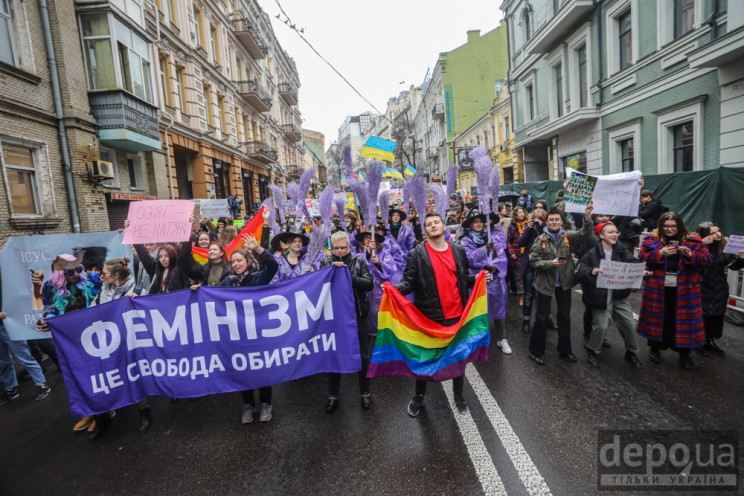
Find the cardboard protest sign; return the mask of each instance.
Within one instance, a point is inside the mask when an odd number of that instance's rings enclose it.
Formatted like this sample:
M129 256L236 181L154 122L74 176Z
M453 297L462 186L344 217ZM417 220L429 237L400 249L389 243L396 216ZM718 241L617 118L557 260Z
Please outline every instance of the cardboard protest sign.
M128 216L129 226L125 231L123 243L128 244L139 244L148 243L189 241L191 233L191 217L194 210L194 203L189 200L151 200L151 201L130 202Z
M114 232L105 232L11 237L5 244L0 255L0 264L5 282L2 288L3 294L3 309L8 317L2 322L12 340L47 339L51 337L49 333L36 331L36 324L43 314L45 286L47 296L54 294L54 289L50 287L53 261L59 254L67 254L75 256L79 253L84 253L83 266L89 266L88 259L95 256L100 264L105 260L132 256L130 247L122 244L123 234ZM98 275L86 274L89 280Z
M227 199L212 200L206 199L195 199L194 202L200 205L200 218L213 218L226 217L230 216Z
M320 216L319 205L319 200L317 199L312 199L306 198L305 203L307 207L311 217L313 217Z
M584 211L586 207L592 199L593 194L597 183L597 177L575 172L569 177L565 192L564 200L566 204L566 212L576 212L580 213Z
M744 252L744 236L740 235L732 235L727 239L727 243L723 251L724 253L737 254L740 252Z
M625 263L605 260L601 260L600 265L601 272L597 276L597 288L612 289L622 289L641 288L643 280L646 263Z
M601 176L589 176L568 168L566 173L570 174L565 197L567 212L583 213L590 199L593 203L593 213L600 214L630 216L638 216L641 187L639 183L642 173L639 171Z

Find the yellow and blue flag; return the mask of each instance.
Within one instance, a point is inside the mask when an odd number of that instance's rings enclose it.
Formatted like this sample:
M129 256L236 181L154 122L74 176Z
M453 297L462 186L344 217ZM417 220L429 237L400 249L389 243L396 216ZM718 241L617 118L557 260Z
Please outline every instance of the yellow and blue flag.
M372 136L366 142L362 149L360 156L363 157L374 158L384 160L390 162L394 162L395 158L394 153L397 144L393 141L383 139L378 137Z
M405 174L411 176L415 175L417 171L409 164L408 164L405 169Z
M387 177L391 177L400 179L404 179L403 175L398 171L394 169L388 167L383 175L383 176Z

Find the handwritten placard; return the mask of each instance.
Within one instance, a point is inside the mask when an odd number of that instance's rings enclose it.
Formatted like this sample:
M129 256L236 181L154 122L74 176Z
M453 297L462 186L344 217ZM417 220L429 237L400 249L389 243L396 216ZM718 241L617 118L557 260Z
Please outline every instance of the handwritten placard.
M198 199L193 201L200 205L200 217L205 218L213 218L226 217L230 216L227 199L219 199L215 200L209 199Z
M190 219L194 210L194 202L187 200L155 200L151 201L130 202L127 219L129 223L123 239L123 244L132 244L189 241L191 233L191 223Z
M600 265L601 272L597 276L597 288L612 289L622 289L641 288L643 280L646 263L627 263L604 260L601 260Z
M728 238L727 243L723 251L724 253L737 254L740 252L744 252L744 236L740 235L733 235Z
M637 171L603 176L589 176L567 168L570 175L565 195L566 212L583 213L590 199L593 203L593 213L598 214L630 216L637 216L638 212L641 188L640 184L641 172Z

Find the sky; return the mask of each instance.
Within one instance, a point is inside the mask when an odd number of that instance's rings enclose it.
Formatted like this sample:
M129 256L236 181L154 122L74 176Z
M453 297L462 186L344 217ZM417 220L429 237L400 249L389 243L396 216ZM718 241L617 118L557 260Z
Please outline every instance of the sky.
M353 0L277 0L298 30L304 28L303 36L383 114L388 99L423 82L428 68L433 68L440 52L449 51L466 43L468 30L480 30L482 35L498 26L504 14L499 10L500 0L465 0L460 2L441 0L374 0L366 3ZM358 95L291 29L274 16L281 13L276 0L259 0L261 6L271 19L275 34L282 48L295 60L300 77L299 108L303 119L302 128L323 132L327 147L337 139L338 130L347 115L357 115L372 108Z

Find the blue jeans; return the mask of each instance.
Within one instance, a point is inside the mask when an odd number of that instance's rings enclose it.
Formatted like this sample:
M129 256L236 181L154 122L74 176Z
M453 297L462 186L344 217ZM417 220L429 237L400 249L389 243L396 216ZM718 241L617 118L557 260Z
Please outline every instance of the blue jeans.
M533 284L535 276L535 270L530 266L528 266L525 272L524 277L523 314L524 320L528 320L531 318L534 295L534 291Z
M11 354L24 366L37 386L45 383L45 378L40 366L31 354L26 341L12 341L3 325L0 324L0 373L6 389L15 389L18 385L18 383L13 364Z

